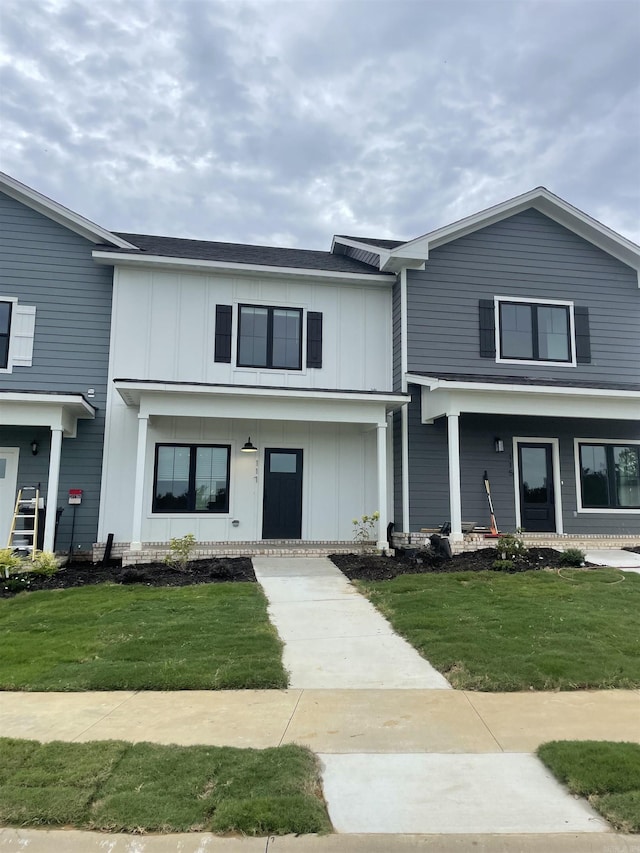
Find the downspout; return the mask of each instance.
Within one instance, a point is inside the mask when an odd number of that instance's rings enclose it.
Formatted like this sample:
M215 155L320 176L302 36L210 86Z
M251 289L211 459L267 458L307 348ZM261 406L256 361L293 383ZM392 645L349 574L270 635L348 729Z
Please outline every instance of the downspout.
M402 495L402 531L410 534L409 467L409 461L408 404L403 404L401 411L401 473ZM401 380L401 389L404 394L407 390L408 350L407 330L408 326L407 305L407 270L404 266L400 272L400 314Z

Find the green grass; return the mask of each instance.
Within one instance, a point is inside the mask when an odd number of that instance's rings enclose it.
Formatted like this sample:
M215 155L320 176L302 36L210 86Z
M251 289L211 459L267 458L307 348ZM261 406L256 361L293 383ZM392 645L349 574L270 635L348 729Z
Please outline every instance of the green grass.
M640 744L590 741L555 741L539 746L537 754L558 779L567 786L572 793L587 797L592 806L604 816L616 829L631 833L640 833Z
M308 749L292 745L262 750L199 746L183 747L116 741L42 744L32 741L0 738L0 824L15 826L66 826L116 832L180 832L205 830L221 833L238 833L253 835L330 832L331 826L322 798L317 759Z
M195 689L286 688L288 679L281 661L281 643L267 616L265 595L256 583L219 583L176 588L104 585L65 590L25 593L0 602L0 690L57 691L143 689L170 690Z
M361 582L357 584L403 636L458 688L492 691L601 688L632 688L640 686L640 634L637 629L640 610L640 574L623 574L614 569L588 570L563 569L561 574L544 571L511 575L492 572L408 575L381 582Z

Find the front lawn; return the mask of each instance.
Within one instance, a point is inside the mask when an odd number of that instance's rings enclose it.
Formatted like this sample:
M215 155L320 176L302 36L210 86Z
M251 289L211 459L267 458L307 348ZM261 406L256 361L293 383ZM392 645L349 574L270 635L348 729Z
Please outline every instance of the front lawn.
M615 828L625 832L640 833L640 744L590 741L554 741L540 746L536 753L558 779L567 786L572 793L587 797L592 806L604 816Z
M0 825L49 827L64 826L116 832L164 832L208 831L252 835L329 832L332 828L322 798L317 759L308 749L292 745L262 750L197 746L185 747L115 741L90 742L82 744L55 742L44 744L27 740L0 739Z
M602 688L634 688L640 686L640 634L637 629L640 610L640 575L611 569L563 570L559 573L545 570L512 575L489 571L448 574L404 575L389 581L355 583L392 623L393 627L458 688L495 691Z
M111 690L263 689L287 687L287 676L281 661L281 642L268 619L265 595L256 583L222 583L174 588L104 585L65 590L25 593L0 601L0 689L44 691Z

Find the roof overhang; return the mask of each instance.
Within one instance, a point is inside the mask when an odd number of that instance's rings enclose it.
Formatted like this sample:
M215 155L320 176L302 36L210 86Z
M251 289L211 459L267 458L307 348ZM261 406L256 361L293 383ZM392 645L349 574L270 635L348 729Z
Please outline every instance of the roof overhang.
M77 421L83 419L95 419L96 409L80 394L52 394L36 392L9 392L1 391L0 396L0 426L36 426L62 430L65 438L75 438L77 431Z
M188 270L227 273L237 276L250 276L271 277L280 279L284 277L308 280L312 278L338 284L343 283L356 283L389 287L395 282L395 275L382 275L378 272L366 273L354 273L343 271L322 270L307 268L281 267L264 265L161 256L138 253L116 252L102 251L97 249L92 252L92 256L97 263L106 265L169 269L181 271Z
M407 374L408 383L421 386L421 423L431 423L439 417L466 413L547 417L579 418L640 421L640 391L560 386L505 384L487 382L453 381L439 378Z
M65 207L4 173L0 172L0 191L94 243L95 244L106 243L116 247L132 249L137 248L118 236Z
M244 387L225 385L160 382L114 379L115 388L126 405L138 409L142 416L229 418L252 420L268 420L317 422L352 423L383 425L387 415L411 400L407 395L387 393L348 391L318 391L311 389Z
M531 208L538 211L639 272L640 287L640 247L636 244L581 211L543 187L535 189L405 243L388 252L386 260L381 256L381 271L397 272L404 267L412 267L427 260L431 250ZM371 245L368 251L377 251Z

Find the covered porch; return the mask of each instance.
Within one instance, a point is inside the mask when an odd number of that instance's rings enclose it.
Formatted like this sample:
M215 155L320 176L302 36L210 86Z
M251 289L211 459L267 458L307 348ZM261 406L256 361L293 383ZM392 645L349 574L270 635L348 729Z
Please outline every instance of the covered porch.
M380 514L374 542L379 549L388 549L387 531L392 463L388 417L407 399L404 395L360 392L116 380L115 420L119 437L119 462L104 465L108 473L99 537L102 544L111 531L127 562L136 562L136 552L164 552L170 539L191 532L206 553L269 552L270 548L325 550L325 546L352 543L354 517L377 510Z

